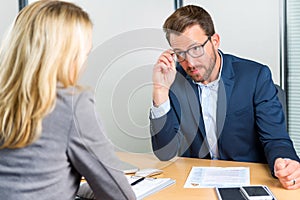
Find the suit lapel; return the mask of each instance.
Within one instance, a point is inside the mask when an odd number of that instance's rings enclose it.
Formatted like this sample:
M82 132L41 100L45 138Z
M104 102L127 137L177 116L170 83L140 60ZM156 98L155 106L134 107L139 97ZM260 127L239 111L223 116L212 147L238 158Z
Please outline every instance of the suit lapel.
M225 55L221 52L223 59L223 66L221 74L221 78L219 82L218 96L217 105L217 114L216 118L217 122L217 139L220 136L223 129L227 111L227 107L228 107L234 84L234 74L233 70L231 57Z
M191 82L190 78L187 79L190 80L185 82L185 87L186 95L189 107L192 114L193 118L198 125L198 129L199 129L203 139L201 147L198 150L198 157L201 158L207 157L207 156L209 153L208 143L206 135L205 127L202 114L202 108L200 102L199 96L199 92L198 85L191 83Z
M219 138L224 125L226 115L227 107L227 100L225 88L222 78L221 80L220 78L218 92L217 109L216 118L217 127L217 131L216 135L218 139Z
M185 87L186 95L190 109L192 113L192 115L195 121L198 122L200 131L204 139L206 136L202 114L202 109L200 103L199 94L198 85L194 84L195 83L191 83L190 84L191 80L188 76L189 81L186 81L185 83Z

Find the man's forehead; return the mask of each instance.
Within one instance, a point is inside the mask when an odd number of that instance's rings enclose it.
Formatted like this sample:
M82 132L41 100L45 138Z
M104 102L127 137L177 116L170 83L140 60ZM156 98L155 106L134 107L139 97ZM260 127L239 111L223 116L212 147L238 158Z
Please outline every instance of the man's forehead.
M171 32L169 38L171 47L174 48L185 48L194 44L199 43L206 37L206 35L202 28L198 25L192 25L184 30L182 33L176 32Z
M196 43L198 43L198 41L191 38L192 37L187 37L186 35L182 34L176 34L172 33L171 35L170 33L170 44L173 49L184 49Z

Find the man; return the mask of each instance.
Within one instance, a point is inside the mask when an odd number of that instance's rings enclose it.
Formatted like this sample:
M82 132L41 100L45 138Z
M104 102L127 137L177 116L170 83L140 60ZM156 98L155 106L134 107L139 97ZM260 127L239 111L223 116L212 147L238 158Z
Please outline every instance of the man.
M220 44L220 37L215 31L211 16L201 7L189 5L178 9L165 21L164 28L171 49L162 53L153 69L153 104L150 115L152 142L153 151L160 160L168 160L175 156L229 160L268 163L272 174L278 178L283 186L288 189L295 189L300 188L300 166L298 157L286 129L283 109L277 97L277 91L273 82L269 68L256 62L225 54L218 49Z

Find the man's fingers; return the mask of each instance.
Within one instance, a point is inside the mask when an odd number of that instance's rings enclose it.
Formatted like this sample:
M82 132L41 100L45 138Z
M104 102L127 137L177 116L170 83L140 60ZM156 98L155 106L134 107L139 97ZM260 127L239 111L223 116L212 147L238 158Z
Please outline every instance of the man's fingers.
M283 187L290 190L296 189L300 188L300 183L299 179L296 178L289 181L284 181L286 182L279 181L281 182Z
M274 167L276 171L279 170L281 170L285 168L286 164L286 162L284 161L287 161L281 158L277 158L279 159L276 159L275 163L275 167Z
M157 62L157 64L162 62L168 66L171 67L175 66L175 64L172 54L171 56L172 52L170 50L166 50L168 51L163 52L159 58Z
M274 168L278 170L274 172L276 173L275 174L278 178L284 188L289 189L296 189L300 188L300 163L294 160L285 159L279 160L279 159L275 161L275 166ZM283 168L281 167L284 166Z

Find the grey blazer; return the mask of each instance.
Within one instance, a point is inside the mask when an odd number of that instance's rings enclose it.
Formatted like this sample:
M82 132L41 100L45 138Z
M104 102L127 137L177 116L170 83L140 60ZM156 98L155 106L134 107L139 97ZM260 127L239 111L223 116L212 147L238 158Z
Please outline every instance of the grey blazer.
M56 105L53 111L43 120L41 137L33 144L24 148L18 149L0 149L0 199L29 200L35 199L44 200L62 199L65 200L74 200L76 192L80 183L81 176L84 176L90 185L97 199L135 199L135 195L125 176L119 167L120 162L114 153L112 145L106 137L101 125L95 114L93 97L91 92L79 92L74 90L74 88L58 90Z

